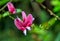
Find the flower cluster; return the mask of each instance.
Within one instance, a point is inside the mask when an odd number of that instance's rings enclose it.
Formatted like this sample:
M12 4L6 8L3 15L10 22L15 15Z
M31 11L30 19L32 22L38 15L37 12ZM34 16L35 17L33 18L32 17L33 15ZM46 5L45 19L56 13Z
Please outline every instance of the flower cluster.
M34 20L34 16L33 18L32 14L28 14L28 16L26 16L26 14L23 10L22 12L22 20L18 17L14 19L14 23L18 30L21 30L24 34L25 36L26 34L26 30L31 30L31 26ZM10 2L6 4L8 5L7 6L10 13L15 14L16 13L16 9L15 8L11 2Z

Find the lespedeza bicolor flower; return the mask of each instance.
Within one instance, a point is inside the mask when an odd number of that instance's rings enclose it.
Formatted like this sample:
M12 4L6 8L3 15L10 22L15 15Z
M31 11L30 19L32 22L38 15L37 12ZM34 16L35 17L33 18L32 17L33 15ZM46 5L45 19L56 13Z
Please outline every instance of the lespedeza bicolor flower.
M32 24L34 20L33 16L31 15L33 14L28 14L28 15L27 17L24 11L22 11L22 21L18 16L14 21L14 23L17 28L22 31L23 31L24 35L26 35L26 30L31 30L31 27L30 27Z

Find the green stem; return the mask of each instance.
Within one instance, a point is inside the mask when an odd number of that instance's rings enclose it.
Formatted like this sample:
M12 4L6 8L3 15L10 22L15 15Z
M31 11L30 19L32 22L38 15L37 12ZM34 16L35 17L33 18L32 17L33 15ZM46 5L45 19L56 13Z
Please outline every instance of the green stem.
M15 18L9 15L9 16L13 21L14 19Z
M60 17L53 13L53 12L42 4L40 4L42 8L43 7L45 10L47 8L47 12L48 11L50 15L52 15L58 19L59 21L60 19Z

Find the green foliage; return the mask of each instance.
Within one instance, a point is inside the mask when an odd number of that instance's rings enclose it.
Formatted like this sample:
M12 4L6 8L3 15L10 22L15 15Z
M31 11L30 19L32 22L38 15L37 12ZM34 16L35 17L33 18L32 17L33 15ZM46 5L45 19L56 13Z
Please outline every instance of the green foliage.
M9 12L5 12L2 16L5 17L10 15L10 13Z
M42 29L49 29L49 27L51 27L57 20L57 18L53 18L49 20L49 21L42 24L41 23L39 27Z
M34 25L33 23L32 28L33 31L32 32L39 34L44 33L45 35L46 31L44 31L50 28L48 27L51 27L57 20L57 18L53 18L51 19L47 22L42 24L39 25L41 26Z
M16 9L16 13L21 13L23 11L20 9Z
M56 39L54 40L56 41L60 41L60 31L57 35Z
M57 25L56 23L55 29L54 27L55 32L60 32L60 23L59 23Z
M50 15L49 16L46 10L42 9L42 7L39 6L39 3L45 2L45 0L35 0L35 1L32 1L32 0L30 1L30 0L12 0L12 3L14 3L15 4L16 8L18 8L18 9L16 9L16 14L12 14L10 15L10 12L6 11L6 8L5 9L1 11L2 14L0 14L0 41L34 41L35 40L35 41L60 41L60 21L57 20L57 18L55 17L52 18L52 17L50 17ZM36 22L36 23L32 24L32 26L31 26L31 31L29 31L27 30L27 35L26 36L24 36L23 32L17 29L17 27L14 25L14 21L8 17L10 15L10 16L14 17L14 18L17 17L15 16L17 14L18 16L21 17L21 13L23 9L23 11L26 11L27 13L32 13L32 15L34 16L35 19L34 22ZM58 12L60 10L60 1L59 0L51 0L51 4L53 5L51 7L54 6L54 8L52 8L54 12ZM0 0L0 6L2 6L7 3L8 1L10 1L10 0ZM34 36L35 37L35 39L31 37L33 37L32 35L35 34L37 37ZM59 13L57 13L58 16L60 16L60 12ZM47 7L47 8L49 8ZM57 22L57 21L59 21ZM36 1L36 2L35 2ZM38 3L37 3L38 2ZM46 5L47 5L47 4ZM49 18L50 18L50 19ZM48 19L49 19L49 20ZM41 40L40 40L41 39Z
M54 7L53 10L55 12L56 12L60 11L60 1L58 0L52 0L51 3Z
M42 22L40 23L45 22L49 19L49 18L47 14L48 14L46 11L41 9L39 5L35 2L31 2L31 4L33 8L34 12L34 16L36 17L38 23L39 23ZM39 21L39 22L38 22L38 21Z
M47 29L49 29L52 25L53 27L53 23L54 25L57 20L57 18L53 18L51 19L47 22L42 24L40 24L40 26L33 24L32 27L32 33L37 34L38 34L38 38L42 39L44 41L52 41L54 36L53 35L51 31L47 31Z
M10 0L0 0L0 6L5 4Z
M38 27L38 26L33 24L32 27L32 33L37 35L39 40L40 39L43 41L52 41L54 36L53 36L52 32L45 30L42 28L42 29ZM43 26L44 26L44 25L43 24Z
M43 0L36 0L36 2L37 2L41 3L45 1Z

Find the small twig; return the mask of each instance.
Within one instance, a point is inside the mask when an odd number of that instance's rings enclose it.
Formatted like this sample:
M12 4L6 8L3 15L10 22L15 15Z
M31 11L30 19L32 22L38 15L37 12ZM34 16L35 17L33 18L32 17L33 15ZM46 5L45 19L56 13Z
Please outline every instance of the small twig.
M4 5L0 10L0 13L4 8L5 10L6 5ZM12 2L12 0L11 0L8 2Z
M0 13L6 6L5 4L0 10Z
M60 20L60 17L53 13L53 12L42 4L40 4L42 8L43 7L45 10L47 8L47 10L50 14L51 15L52 15L58 19Z

